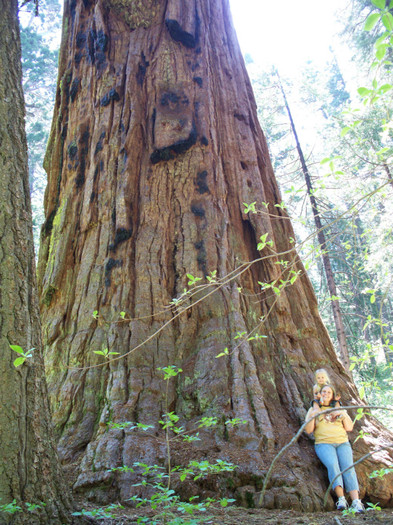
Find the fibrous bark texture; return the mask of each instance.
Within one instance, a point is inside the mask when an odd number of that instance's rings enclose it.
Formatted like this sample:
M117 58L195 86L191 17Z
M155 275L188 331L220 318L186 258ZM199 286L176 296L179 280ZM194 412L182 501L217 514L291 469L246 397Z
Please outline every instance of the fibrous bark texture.
M51 426L41 350L41 340L37 294L35 286L35 269L27 162L27 149L24 127L24 104L21 83L21 64L19 31L16 0L0 0L0 241L0 342L1 346L0 365L0 434L1 452L0 475L0 505L16 501L24 510L13 515L1 513L0 523L56 524L71 523L66 513L70 505L62 480ZM10 344L20 345L26 351L34 347L33 358L17 369L13 365L13 361L19 355L10 349ZM22 502L36 503L45 502L46 506L39 512L28 512Z
M202 495L220 492L234 494L240 501L245 492L255 493L275 452L296 432L310 402L314 369L326 366L348 403L359 401L354 388L337 359L318 312L314 294L290 241L294 236L288 217L278 205L281 201L264 137L257 120L255 101L234 32L227 0L151 1L86 0L78 2L66 0L58 92L46 163L48 178L39 272L49 388L61 456L66 463L83 457L76 488L104 501L115 497L128 498L135 478L129 473L112 473L109 469L139 461L162 464L166 461L163 437L158 421L167 407L181 416L181 424L190 430L201 417L218 417L219 425L200 433L201 441L187 448L175 447L173 463L185 463L187 458L220 458L239 464L236 474L201 488ZM304 440L282 461L264 502L267 506L319 508L326 478L313 454L311 444ZM390 484L366 478L372 462L359 469L363 492L385 502L391 499ZM165 383L157 367L179 365L184 372L169 383L169 398L165 400ZM148 432L108 428L108 423L131 421L154 425ZM302 275L279 293L258 283L277 284L294 276L291 270ZM120 358L108 362L94 351L120 352ZM244 203L254 203L266 212L246 215ZM201 279L186 297L188 274ZM382 427L370 423L371 447ZM257 249L259 238L264 235L275 244ZM232 427L227 422L230 417L248 421L246 425ZM262 337L249 340L243 336L253 331ZM229 356L215 358L226 346ZM217 282L209 284L205 277L214 275Z

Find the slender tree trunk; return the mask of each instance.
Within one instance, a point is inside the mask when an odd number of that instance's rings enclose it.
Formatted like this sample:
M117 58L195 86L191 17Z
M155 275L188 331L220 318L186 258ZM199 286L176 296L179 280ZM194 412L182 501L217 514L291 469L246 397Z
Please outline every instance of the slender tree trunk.
M0 0L0 227L0 340L1 344L0 365L0 438L1 448L0 479L0 504L11 503L14 499L24 510L13 515L1 514L0 523L53 524L70 523L69 513L70 503L62 480L52 434L41 350L40 326L35 283L35 271L27 161L27 148L24 129L24 104L21 83L21 63L19 31L16 0ZM20 345L26 350L35 347L33 358L18 368L13 367L13 361L18 355L10 349L10 344ZM40 511L28 513L22 501L32 503L45 502L46 506Z
M321 255L325 272L329 293L332 299L331 302L333 315L339 348L339 353L341 361L347 372L349 374L350 363L349 354L344 325L339 301L337 298L337 290L332 267L326 243L326 239L319 212L317 202L314 195L314 191L308 169L296 130L292 115L288 103L280 78L277 72L276 73L279 84L281 90L295 140L296 146L305 180L314 218L315 225L317 229L317 236L321 251Z
M166 406L180 415L182 425L191 430L201 417L218 417L217 427L200 432L201 441L187 448L173 446L171 465L187 464L190 458L222 458L240 465L226 489L212 482L211 492L226 491L241 499L247 485L255 491L275 452L296 431L308 408L315 368L326 366L347 400L359 400L348 375L337 360L330 339L320 319L313 290L289 239L294 235L287 214L273 204L282 203L264 137L258 123L254 98L233 28L227 0L145 0L141 2L106 0L75 2L66 0L57 97L46 163L48 178L39 273L49 387L61 457L67 462L83 457L76 488L100 500L130 497L135 475L108 470L139 461L161 464L165 461L165 437L158 423ZM302 442L284 461L266 499L271 506L311 509L319 507L325 482L316 459L310 461L310 444ZM170 382L167 399L163 379L156 367L179 365L184 372ZM155 428L145 432L107 428L110 421L149 423ZM269 203L270 214L244 214L244 203ZM201 279L195 293L184 295L188 274ZM95 352L107 349L121 354L108 362ZM257 244L264 233L275 244L257 251ZM232 417L248 421L246 425L233 427L226 422ZM277 288L298 273L302 275L291 286ZM372 491L378 495L387 486L380 480ZM368 489L367 468L359 473ZM253 331L264 337L251 339L243 335ZM215 358L227 346L230 355ZM211 284L204 278L215 274L216 283ZM380 435L381 428L373 427L372 436ZM310 487L310 470L316 478Z

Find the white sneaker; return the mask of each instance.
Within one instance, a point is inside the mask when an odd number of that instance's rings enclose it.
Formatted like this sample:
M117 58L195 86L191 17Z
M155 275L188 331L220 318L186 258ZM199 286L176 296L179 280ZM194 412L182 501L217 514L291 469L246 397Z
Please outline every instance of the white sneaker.
M353 509L355 513L365 513L365 509L363 504L360 499L356 499L352 501L351 509Z
M340 510L345 510L348 508L348 504L344 496L340 496L336 504L337 510L342 511ZM359 501L361 500L356 500Z

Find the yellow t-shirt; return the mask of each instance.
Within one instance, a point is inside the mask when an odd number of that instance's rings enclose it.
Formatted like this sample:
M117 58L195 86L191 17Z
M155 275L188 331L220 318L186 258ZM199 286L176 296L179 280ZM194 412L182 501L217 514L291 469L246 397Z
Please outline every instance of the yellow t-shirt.
M317 444L322 443L335 444L339 444L344 443L348 441L347 433L343 426L342 419L337 419L332 421L330 416L332 416L336 413L332 412L325 415L318 416L316 419L316 424L314 432L315 442ZM332 407L321 407L322 412Z

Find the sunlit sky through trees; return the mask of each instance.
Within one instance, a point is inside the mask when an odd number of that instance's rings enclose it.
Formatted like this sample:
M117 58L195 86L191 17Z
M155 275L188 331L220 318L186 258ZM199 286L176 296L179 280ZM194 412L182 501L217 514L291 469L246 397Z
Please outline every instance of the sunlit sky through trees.
M336 18L336 12L348 5L348 0L342 0L282 0L278 3L270 0L230 0L231 9L234 23L243 54L249 54L256 63L264 68L274 65L284 74L289 76L295 74L297 69L309 60L318 63L327 61L331 57L330 46L341 59L346 60L347 56L346 50L339 41L338 32L342 29Z

